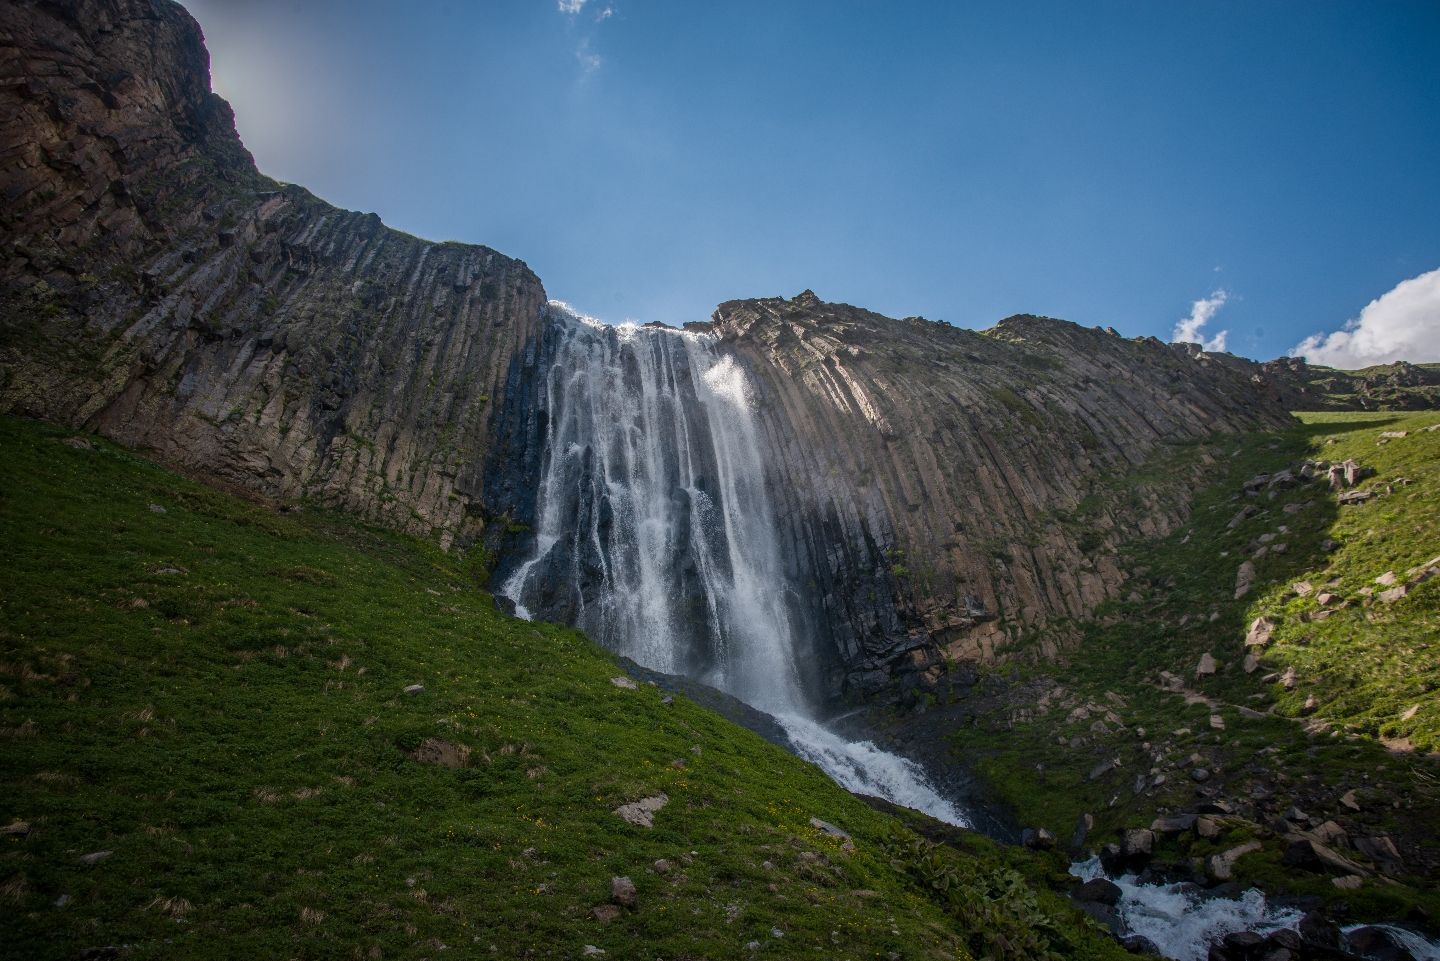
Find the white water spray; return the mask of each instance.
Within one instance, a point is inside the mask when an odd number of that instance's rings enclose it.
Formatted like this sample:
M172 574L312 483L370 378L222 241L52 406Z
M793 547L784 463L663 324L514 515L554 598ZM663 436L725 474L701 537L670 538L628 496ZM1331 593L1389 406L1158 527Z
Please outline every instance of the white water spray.
M750 383L741 365L718 351L716 337L666 328L603 325L553 301L547 308L559 336L544 388L546 443L536 508L536 552L501 587L521 617L544 616L569 619L607 647L655 670L692 676L777 717L797 751L850 790L878 795L956 824L968 824L960 813L928 785L916 765L865 742L846 742L809 717L797 668L796 628L775 520L768 494Z
M1117 907L1130 933L1145 936L1158 948L1162 956L1180 961L1206 961L1209 945L1219 943L1226 934L1243 931L1267 934L1285 928L1295 928L1303 916L1299 910L1271 906L1260 889L1250 888L1237 899L1201 896L1191 884L1140 884L1134 874L1112 879L1122 892ZM1419 934L1394 924L1381 923L1367 926L1384 929L1394 941L1403 946L1418 961L1440 961L1440 946ZM1106 877L1099 857L1071 864L1070 873L1085 880ZM1367 925L1356 924L1343 929L1346 936Z
M1114 879L1122 893L1118 908L1130 932L1150 938L1164 957L1185 961L1205 961L1210 943L1217 943L1228 933L1243 931L1265 933L1292 926L1300 920L1301 912L1269 909L1262 892L1252 887L1237 900L1223 898L1201 899L1181 885L1140 884L1133 874ZM1070 873L1085 880L1105 877L1099 857L1071 864Z

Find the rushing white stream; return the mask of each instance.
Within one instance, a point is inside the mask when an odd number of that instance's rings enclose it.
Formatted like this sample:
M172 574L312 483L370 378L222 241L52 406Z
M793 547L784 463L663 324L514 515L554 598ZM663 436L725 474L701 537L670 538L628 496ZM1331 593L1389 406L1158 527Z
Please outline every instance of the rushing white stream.
M1243 931L1265 934L1281 929L1295 927L1302 917L1301 911L1270 906L1261 891L1251 887L1237 900L1200 897L1193 887L1176 884L1139 884L1134 874L1112 879L1122 892L1117 908L1130 933L1145 936L1153 942L1163 956L1181 961L1206 961L1209 945L1220 942L1226 934ZM1440 961L1440 945L1398 924L1369 925L1383 929L1418 961ZM1070 873L1085 880L1106 877L1098 857L1071 864ZM1343 930L1347 935L1368 925L1352 925Z
M956 824L967 824L961 813L931 788L916 765L865 742L847 742L810 718L797 669L797 630L786 594L792 590L780 552L749 380L735 360L717 351L714 336L665 328L603 325L553 301L547 309L560 328L545 387L546 443L536 510L536 552L501 587L520 616L567 616L599 642L651 669L694 677L777 717L799 754L816 763L845 788L881 796Z
M1238 900L1219 898L1201 900L1178 885L1139 884L1133 874L1113 879L1123 892L1118 908L1131 933L1148 937L1164 956L1182 961L1205 961L1210 944L1219 941L1225 934L1242 931L1265 933L1292 926L1300 920L1301 912L1269 910L1261 891L1251 888ZM1099 857L1072 864L1070 873L1086 880L1105 877Z

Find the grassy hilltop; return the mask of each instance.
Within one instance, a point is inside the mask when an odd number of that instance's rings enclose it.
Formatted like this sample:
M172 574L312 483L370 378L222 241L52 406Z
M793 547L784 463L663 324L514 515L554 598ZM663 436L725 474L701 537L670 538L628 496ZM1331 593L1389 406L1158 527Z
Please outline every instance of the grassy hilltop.
M1440 863L1435 815L1440 799L1440 636L1440 578L1424 574L1440 553L1440 429L1440 413L1299 413L1293 431L1179 447L1141 472L1198 472L1208 485L1192 506L1190 522L1165 539L1122 547L1127 597L1100 607L1093 623L1072 625L1085 636L1064 664L1024 667L1006 705L953 735L958 755L978 759L978 768L1026 825L1045 825L1065 838L1082 812L1096 816L1092 845L1115 839L1123 828L1148 827L1155 816L1190 809L1204 799L1222 799L1246 815L1217 839L1173 842L1157 853L1157 861L1201 857L1258 837L1266 848L1241 860L1235 878L1292 894L1304 893L1346 903L1356 918L1402 917L1415 904L1440 917L1433 879ZM1337 888L1330 873L1282 870L1283 838L1263 828L1293 806L1320 821L1334 821L1352 838L1389 836L1397 845L1406 867L1365 881L1357 891ZM1371 471L1352 489L1371 493L1362 503L1342 505L1323 480L1244 493L1245 481L1298 466L1303 460L1354 461ZM1273 623L1268 644L1246 647L1251 627L1261 617ZM1238 569L1248 560L1256 569L1250 590L1236 599ZM1205 653L1215 661L1215 674L1197 674ZM1408 583L1404 597L1381 594ZM1144 476L1114 482L1121 491Z
M591 944L618 958L748 957L933 958L1120 955L1048 887L1065 861L999 850L977 834L933 851L827 779L819 770L681 697L666 705L655 687L619 688L614 657L576 632L504 617L455 560L427 543L356 525L343 517L255 505L171 474L103 440L76 448L59 428L0 419L0 544L5 556L0 615L0 811L10 828L0 841L1 957L76 958L84 948L132 944L125 957L291 957L578 956ZM591 910L610 901L614 876L633 880L639 907L603 924ZM648 828L626 824L613 809L662 792L669 799ZM815 816L852 834L854 850L810 824Z

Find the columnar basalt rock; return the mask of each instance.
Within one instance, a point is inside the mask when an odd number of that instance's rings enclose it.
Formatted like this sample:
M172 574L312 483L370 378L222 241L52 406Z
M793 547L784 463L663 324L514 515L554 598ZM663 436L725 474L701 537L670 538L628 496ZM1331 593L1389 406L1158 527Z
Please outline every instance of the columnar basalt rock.
M275 498L310 496L415 533L438 533L443 543L472 534L485 511L479 496L493 403L513 356L530 338L546 295L525 264L479 246L429 243L382 226L378 217L336 209L303 190L261 177L237 135L229 105L209 91L208 60L199 27L179 5L161 0L78 0L61 4L7 2L0 44L0 331L0 411L41 417L101 432L176 465Z
M169 0L7 1L0 42L0 410L101 432L197 474L278 499L312 498L400 529L466 545L488 525L486 561L526 540L545 453L547 414L541 388L558 343L540 280L522 263L481 246L421 241L259 174L237 135L229 105L209 91L208 59L198 25ZM1167 445L1288 423L1275 393L1238 361L1039 317L1017 316L981 333L823 302L808 291L795 298L726 302L703 329L747 368L758 392L757 422L798 625L826 694L870 695L891 687L960 683L946 665L1004 661L1023 632L1033 657L1062 659L1079 640L1071 623L1118 593L1125 578L1113 550L1128 539L1162 536L1184 522L1198 475L1127 479L1123 499L1106 496L1103 482L1146 465Z
M973 332L918 318L897 320L845 305L824 303L808 291L794 298L730 302L719 306L709 328L745 359L758 381L772 436L775 489L817 629L829 635L846 669L845 687L873 694L897 674L938 678L942 650L952 658L994 663L1020 630L1087 616L1104 599L1118 596L1124 575L1108 550L1131 538L1163 536L1185 522L1195 477L1171 477L1131 486L1132 498L1077 514L1104 479L1137 468L1164 443L1205 440L1215 433L1284 428L1289 417L1275 400L1224 365L1206 363L1150 338L1126 340L1111 332L1033 316L1011 317L989 331ZM1041 638L1037 652L1053 660L1074 635L1062 630Z

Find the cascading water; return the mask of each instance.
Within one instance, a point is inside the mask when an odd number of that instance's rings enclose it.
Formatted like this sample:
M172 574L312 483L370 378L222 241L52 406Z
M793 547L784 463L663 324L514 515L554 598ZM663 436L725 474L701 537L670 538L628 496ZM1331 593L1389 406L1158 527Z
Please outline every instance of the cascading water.
M553 301L546 309L560 336L544 385L545 452L536 507L535 552L501 587L523 618L540 611L562 616L611 649L655 670L695 677L777 717L796 750L850 790L878 795L956 824L968 824L960 813L928 785L916 765L865 742L848 742L810 717L797 665L796 626L770 502L749 380L734 359L718 351L714 336L662 327L606 326Z

